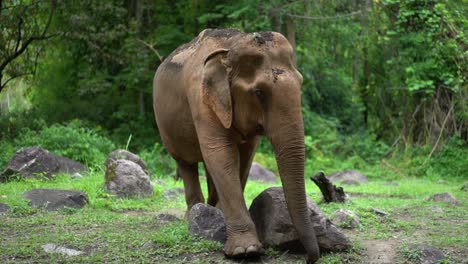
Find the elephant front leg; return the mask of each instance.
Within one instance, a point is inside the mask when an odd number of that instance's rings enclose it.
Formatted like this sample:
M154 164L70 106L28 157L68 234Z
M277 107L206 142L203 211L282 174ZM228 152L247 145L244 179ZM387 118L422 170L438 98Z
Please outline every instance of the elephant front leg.
M244 190L247 182L251 166L259 140L259 137L255 137L251 139L244 143L239 145L240 168L240 178L241 182L242 190Z
M230 257L236 257L255 256L263 253L262 245L258 240L254 224L249 215L243 195L239 168L240 164L239 157L239 150L236 144L229 142L229 139L218 138L218 140L201 142L203 158L215 186L219 201L224 214L227 234L227 240L224 249L225 254ZM213 139L213 137L208 138Z

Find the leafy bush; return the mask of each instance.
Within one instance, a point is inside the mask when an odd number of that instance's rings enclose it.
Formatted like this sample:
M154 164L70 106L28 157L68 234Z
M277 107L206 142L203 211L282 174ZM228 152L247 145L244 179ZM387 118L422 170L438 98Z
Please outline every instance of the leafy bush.
M166 151L162 145L157 143L150 148L145 149L138 153L141 159L145 161L147 165L154 174L159 177L169 175L174 176L175 174L176 165L174 160L172 158Z
M378 163L390 149L384 142L377 140L375 135L366 133L364 134L356 134L348 136L344 140L342 155L348 156L352 156L357 155L368 163L373 164Z
M45 120L38 115L35 111L26 111L24 112L21 111L9 113L5 115L0 114L0 139L4 140L17 138L22 131L23 133L25 129L28 128L32 130L39 130L43 129L47 125Z
M430 166L431 167L427 170L439 175L442 178L447 178L458 177L456 178L466 177L466 173L468 170L468 164L467 160L468 154L468 146L466 142L458 136L453 136L449 141L429 162Z
M11 157L15 151L14 145L10 143L5 141L1 141L3 142L0 142L0 172L4 170L3 169L6 165Z
M12 143L4 142L1 146L9 149L7 154L2 154L1 159L10 158L14 151L22 147L40 146L56 154L67 157L71 159L85 163L88 167L99 167L103 164L108 153L115 149L114 143L107 138L100 135L101 132L99 128L85 128L83 122L79 120L75 120L63 125L59 124L55 124L48 127L44 127L42 130L36 131L29 129L24 129Z

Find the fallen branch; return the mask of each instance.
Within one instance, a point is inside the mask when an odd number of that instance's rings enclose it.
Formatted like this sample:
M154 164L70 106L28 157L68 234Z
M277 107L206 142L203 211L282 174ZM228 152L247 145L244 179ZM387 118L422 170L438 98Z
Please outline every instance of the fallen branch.
M337 187L331 183L329 179L328 180L323 172L318 172L315 176L311 176L310 179L318 186L322 193L325 202L327 203L334 202L338 202L343 203L346 199L346 195L342 187Z
M139 42L143 44L147 47L154 52L160 61L161 62L163 62L163 58L164 59L159 53L153 46L153 45L150 44L140 39L137 39Z

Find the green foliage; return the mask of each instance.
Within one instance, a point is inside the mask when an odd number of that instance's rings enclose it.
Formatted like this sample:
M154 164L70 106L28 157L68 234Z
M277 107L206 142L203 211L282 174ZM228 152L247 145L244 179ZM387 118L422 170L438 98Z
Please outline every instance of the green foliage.
M423 257L421 252L419 250L415 249L409 249L407 245L406 247L402 248L401 250L402 256L403 254L404 258L412 263L418 264L422 263L423 259L421 258Z
M436 154L429 162L429 168L426 173L426 175L430 175L434 174L438 175L441 179L448 178L466 178L466 174L468 170L468 163L466 159L468 156L468 148L467 144L464 140L457 136L451 138L448 144L444 145L441 151Z
M84 128L83 122L78 120L75 120L63 125L56 124L49 127L44 127L41 131L36 131L29 129L24 129L12 143L5 142L1 145L7 149L2 156L3 163L5 158L10 158L14 151L21 147L40 146L52 152L87 164L89 167L98 168L102 166L108 154L115 149L115 145L110 140L105 137L100 135L101 133L100 128Z
M420 92L429 96L433 96L437 87L442 86L455 92L459 90L465 78L461 73L463 65L463 48L457 45L467 42L462 32L458 32L454 24L454 16L458 16L457 12L451 12L447 7L448 1L420 0L403 0L398 2L392 1L384 1L386 5L390 7L398 5L398 16L393 28L387 31L387 35L401 47L399 56L389 61L389 66L398 69L404 68L406 75L404 76L406 85L409 91L413 93ZM432 52L421 52L421 50L428 50Z
M137 154L146 162L146 163L151 171L158 177L175 176L175 172L176 166L175 162L172 157L168 154L163 146L159 143L155 143L152 148L146 148Z
M104 192L104 176L102 171L96 170L82 178L73 179L64 174L50 180L27 179L0 184L0 202L8 205L13 209L1 218L0 230L8 230L8 237L2 245L2 257L7 260L13 259L68 262L141 262L176 263L194 261L213 263L228 261L223 257L221 244L189 236L187 221L183 220L164 225L155 219L155 215L172 209L182 216L186 208L183 196L173 200L165 200L161 195L164 190L182 186L182 181L165 180L167 186L157 186L154 196L142 199L121 199ZM417 259L414 252L404 252L405 247L404 241L411 244L428 243L452 255L441 263L462 263L464 256L459 254L468 241L464 231L466 226L461 223L467 218L468 193L459 190L464 179L451 179L442 184L427 178L404 178L397 181L398 186L383 185L388 181L373 179L366 185L344 186L346 192L352 194L352 199L344 204L330 203L317 203L327 217L340 208L352 210L361 217L361 227L353 233L353 248L347 252L325 253L321 258L320 263L367 263L366 249L361 245L361 241L378 240L383 243L387 241L400 243L404 245L397 253L398 261L402 256L404 263L416 263L405 258ZM83 191L89 196L89 204L82 209L51 212L30 208L22 195L26 191L35 188L75 189ZM85 252L83 255L71 258L55 254L45 254L41 246L52 241L57 244ZM303 255L295 255L267 248L267 260L276 263L304 263ZM456 207L440 203L425 201L426 196L445 191L451 192L460 201ZM248 181L245 192L247 206L262 191L272 185ZM315 201L319 201L321 197L320 190L310 181L306 181L307 194ZM386 217L380 217L371 212L371 208L378 208L391 214ZM203 194L207 194L206 181L202 179ZM155 243L150 247L142 246L151 241ZM441 212L434 210L435 205L440 208ZM97 249L89 252L89 248Z
M163 246L157 250L157 254L163 254L169 256L179 255L188 251L195 253L204 252L215 250L219 250L223 247L221 243L207 240L201 238L197 238L190 235L188 231L188 224L185 222L176 222L163 227L155 235L153 241L158 244Z
M35 72L35 78L10 83L8 92L15 88L15 93L2 93L0 97L0 146L0 167L4 165L15 150L25 144L44 144L65 155L98 167L111 146L124 148L130 136L129 150L140 154L157 176L174 175L175 165L160 143L152 107L152 79L157 66L178 46L189 41L205 28L237 28L247 32L275 30L290 38L290 27L294 28L296 47L296 65L303 76L302 99L307 160L306 167L308 174L321 170L361 169L373 176L391 177L422 176L441 178L445 176L462 177L467 165L462 158L466 155L468 113L466 105L467 40L466 31L468 27L467 8L463 1L432 0L334 1L241 0L237 1L182 0L178 1L97 1L87 0L70 2L58 0L49 32L58 33L55 37L29 47L27 52L4 71L9 77L22 73ZM47 20L50 8L49 2L4 2L0 14L0 24L5 25L0 41L0 56L6 59L14 49L18 36L17 26L21 25L23 38L39 34ZM276 163L270 144L262 139L255 160L276 172ZM101 127L82 128L67 123L77 118ZM102 133L106 135L103 146L93 147ZM439 137L437 151L428 159L429 154Z

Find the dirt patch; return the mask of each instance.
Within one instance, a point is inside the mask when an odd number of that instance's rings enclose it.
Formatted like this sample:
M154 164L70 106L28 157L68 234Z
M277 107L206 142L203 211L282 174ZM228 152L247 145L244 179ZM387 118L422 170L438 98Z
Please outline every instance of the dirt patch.
M396 263L397 257L397 253L396 248L397 242L392 240L382 241L384 240L363 240L362 243L365 249L365 253L367 256L367 263L372 264L391 264Z

